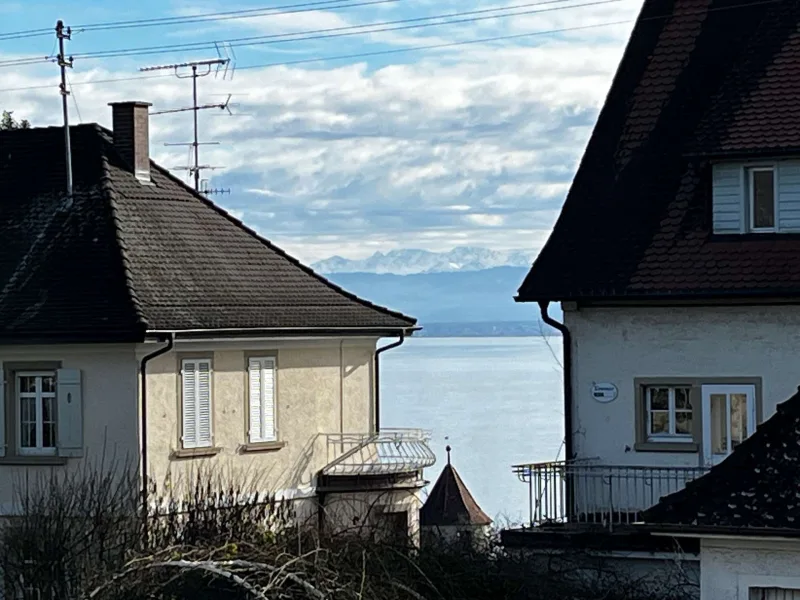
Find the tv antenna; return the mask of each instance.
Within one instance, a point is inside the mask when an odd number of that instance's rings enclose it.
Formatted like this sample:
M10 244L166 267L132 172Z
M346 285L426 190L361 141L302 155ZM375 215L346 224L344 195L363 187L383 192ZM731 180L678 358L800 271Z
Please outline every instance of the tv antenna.
M192 79L192 85L193 101L192 106L188 107L151 112L150 115L155 115L193 111L193 142L165 144L169 146L189 146L193 152L193 159L192 164L176 168L188 171L189 176L193 178L195 191L202 193L200 178L202 170L217 169L222 167L200 164L199 149L200 145L218 145L218 142L200 142L198 128L198 114L200 110L215 109L227 110L231 115L230 106L231 95L229 94L224 102L198 105L197 88L197 82L198 78L209 76L213 72L216 78L222 73L223 80L228 77L230 67L230 76L233 77L232 59L227 56L222 57L219 45L217 49L220 58L139 68L141 72L164 70L173 70L175 75L179 79ZM223 50L227 51L227 46L222 46Z

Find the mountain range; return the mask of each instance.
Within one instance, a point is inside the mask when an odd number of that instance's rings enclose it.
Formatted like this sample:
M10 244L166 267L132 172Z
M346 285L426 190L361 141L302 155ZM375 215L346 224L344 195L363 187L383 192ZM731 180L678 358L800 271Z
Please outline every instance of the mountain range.
M529 267L536 253L521 250L497 251L484 248L463 246L455 248L447 252L434 252L417 249L408 249L392 250L385 253L377 252L368 258L353 260L335 256L318 262L312 265L315 270L324 274L345 273L366 273L403 275L427 273L459 272L476 271L505 266L514 267Z
M314 264L316 269L347 290L376 303L402 312L418 319L423 329L420 335L451 337L456 336L506 336L558 334L540 321L537 305L515 303L514 297L529 268L530 256L524 258L524 265L511 265L480 267L485 264L492 265L492 261L523 261L516 253L502 253L476 248L457 248L451 252L437 253L413 250L401 250L375 255L363 261L352 261L336 257ZM371 268L373 272L357 271L352 273L340 269ZM561 311L554 305L552 315L560 319ZM457 264L463 267L456 270L451 264ZM454 258L465 259L458 264Z

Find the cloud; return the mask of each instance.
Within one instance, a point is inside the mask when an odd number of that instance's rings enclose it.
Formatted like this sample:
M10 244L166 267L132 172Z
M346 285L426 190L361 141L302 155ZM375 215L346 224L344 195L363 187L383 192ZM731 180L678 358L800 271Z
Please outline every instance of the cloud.
M501 249L540 248L552 227L620 57L627 31L599 27L581 32L410 54L392 64L382 61L286 66L238 71L232 82L209 78L199 80L200 102L220 102L224 94L233 93L238 117L228 117L218 110L200 113L201 139L219 141L221 145L201 147L201 162L226 168L206 173L214 187L232 188L232 195L214 198L238 217L303 260L316 260L334 254L355 257L406 246L440 250L467 244ZM87 81L130 76L125 72L108 70L115 64L85 62L70 73L83 120L110 125L109 101L140 98L154 103L153 111L189 105L191 98L190 82L169 77L104 84L81 84ZM442 39L496 32L514 33L633 17L640 3L628 1L528 17L521 17L434 33ZM42 69L3 73L0 106L40 126L60 123L60 105L56 89L2 92L6 88L54 82L52 65ZM191 140L191 112L151 117L151 154L167 168L187 163L186 150L163 144ZM420 2L436 13L468 9L458 2ZM287 29L298 21L249 22L248 27ZM302 29L312 27L308 19L330 24L330 16L304 13ZM418 42L429 34L406 32L404 43ZM338 42L327 45L326 54L339 53ZM364 14L335 17L353 23ZM71 99L72 119L78 118Z

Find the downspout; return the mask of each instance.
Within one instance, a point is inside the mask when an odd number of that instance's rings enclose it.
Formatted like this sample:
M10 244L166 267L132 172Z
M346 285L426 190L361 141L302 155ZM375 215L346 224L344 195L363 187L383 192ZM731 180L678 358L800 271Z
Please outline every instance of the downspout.
M565 429L564 436L565 460L570 462L574 457L573 424L573 385L572 378L573 362L571 333L564 323L558 322L548 314L549 301L539 301L542 321L560 332L562 337L563 355L563 380ZM573 511L574 483L570 473L566 473L566 485L565 489L568 520L571 520ZM564 469L568 469L567 464Z
M142 500L144 513L145 533L147 524L148 478L147 459L148 461L147 448L147 383L146 370L148 362L153 359L172 350L174 343L174 334L171 333L166 336L166 345L143 357L140 364L141 414L141 420L140 424L141 434L141 466L140 466L142 477Z
M376 350L374 358L375 404L375 433L380 432L380 355L384 352L401 346L405 340L405 331L401 331L399 337L398 341L389 344Z

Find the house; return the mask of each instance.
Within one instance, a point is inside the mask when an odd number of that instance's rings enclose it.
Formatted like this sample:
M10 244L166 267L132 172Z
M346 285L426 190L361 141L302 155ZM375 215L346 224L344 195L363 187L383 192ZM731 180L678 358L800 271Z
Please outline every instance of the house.
M350 526L375 515L413 533L417 528L423 468L435 462L424 431L383 429L380 420L379 355L398 345L417 328L414 319L360 299L313 272L149 159L148 103L126 102L112 104L113 132L95 124L70 127L74 194L65 193L66 169L62 127L0 132L0 358L5 382L0 395L0 508L6 515L15 509L15 481L55 470L72 470L103 455L138 465L144 480L159 486L188 478L201 470L257 474L263 490L310 507L325 525L340 506ZM395 342L377 349L379 338L396 338Z
M645 1L554 230L519 289L517 301L537 304L543 319L562 333L566 461L516 467L517 474L529 485L532 507L530 525L560 524L573 532L592 522L618 535L647 509L725 459L775 413L778 403L791 396L800 381L800 171L800 129L796 97L800 89L800 3L679 0L669 3ZM563 323L551 317L551 304L561 303ZM685 553L697 558L698 546L686 541ZM510 535L521 543L520 531Z
M776 600L800 598L800 573L797 568L800 556L800 396L800 391L778 406L775 414L759 427L755 433L740 444L728 458L711 469L708 474L689 483L685 488L666 497L642 515L643 527L657 535L695 539L700 541L701 600L745 599Z
M479 506L456 469L451 463L451 448L448 444L446 448L447 462L430 492L420 512L420 523L424 541L435 543L439 541L449 543L461 541L473 546L478 546L487 541L492 520Z

